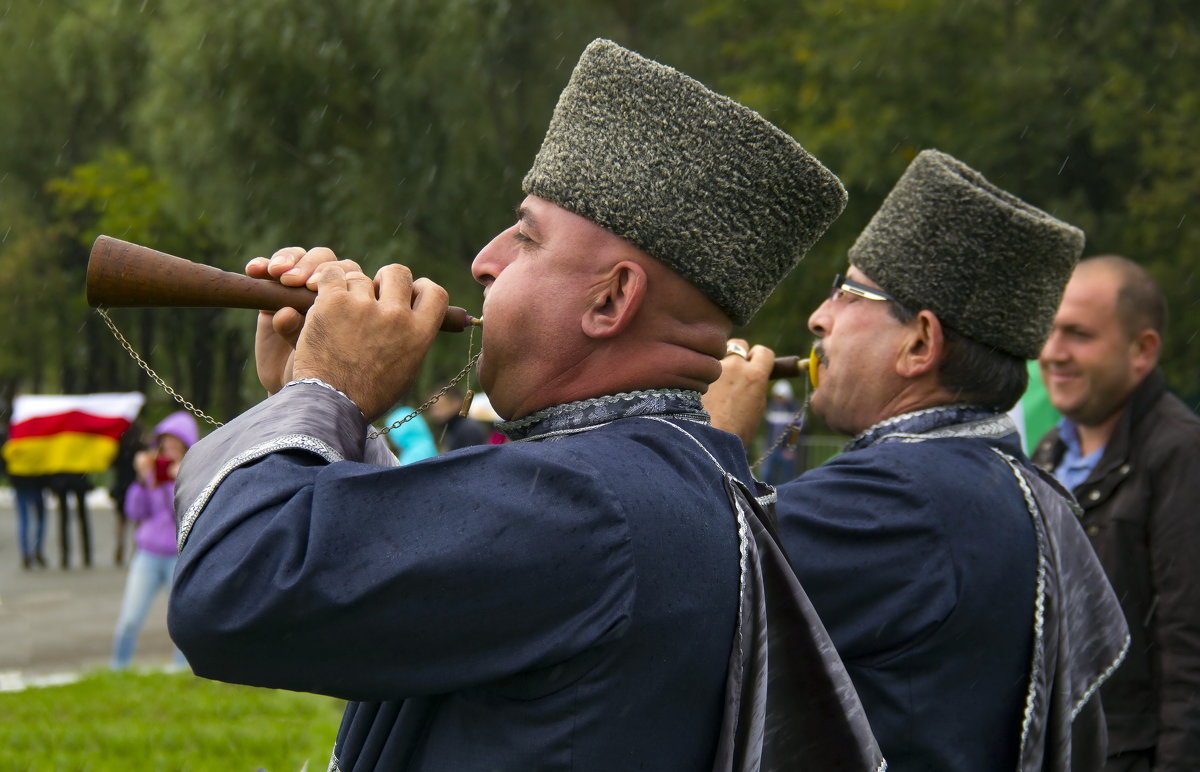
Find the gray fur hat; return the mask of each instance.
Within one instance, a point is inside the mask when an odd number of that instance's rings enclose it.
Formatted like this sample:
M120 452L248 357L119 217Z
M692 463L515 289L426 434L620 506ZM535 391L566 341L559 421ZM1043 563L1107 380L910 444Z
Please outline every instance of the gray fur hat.
M849 251L849 261L910 310L931 309L943 323L968 338L1025 359L1036 359L1049 333L1064 287L1084 247L1083 231L1061 221L991 184L979 173L949 155L935 150L919 152Z
M689 280L738 324L747 323L777 285L845 207L847 196L841 181L793 139L752 110L714 92L688 76L601 38L587 46L559 99L542 146L523 182L524 191L583 216L627 240Z

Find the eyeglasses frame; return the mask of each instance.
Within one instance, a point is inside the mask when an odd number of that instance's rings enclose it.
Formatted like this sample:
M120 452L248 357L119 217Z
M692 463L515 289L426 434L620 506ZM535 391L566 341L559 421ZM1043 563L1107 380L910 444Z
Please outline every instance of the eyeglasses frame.
M871 287L849 279L843 273L837 273L834 279L829 296L831 300L836 300L841 292L849 293L870 300L898 303L895 299L881 289Z

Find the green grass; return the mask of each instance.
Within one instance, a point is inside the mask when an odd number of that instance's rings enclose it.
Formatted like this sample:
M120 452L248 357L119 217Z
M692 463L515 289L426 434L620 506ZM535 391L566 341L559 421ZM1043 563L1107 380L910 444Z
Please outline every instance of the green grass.
M108 770L201 771L207 770L297 772L307 764L307 772L325 772L344 703L327 697L213 682L184 673L169 674L102 671L91 674L76 683L0 694L0 771L104 772Z

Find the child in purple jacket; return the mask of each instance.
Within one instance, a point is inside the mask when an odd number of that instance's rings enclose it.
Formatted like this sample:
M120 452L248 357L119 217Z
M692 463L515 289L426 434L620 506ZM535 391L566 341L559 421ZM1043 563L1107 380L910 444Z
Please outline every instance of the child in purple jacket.
M133 461L137 478L126 494L125 511L128 518L139 523L135 537L136 553L131 561L121 609L115 633L111 666L115 669L129 667L140 632L158 590L170 589L177 556L177 526L173 505L175 476L184 453L199 438L195 419L185 411L178 411L167 417L154 428L155 450L138 452ZM182 655L176 650L176 664L185 664Z

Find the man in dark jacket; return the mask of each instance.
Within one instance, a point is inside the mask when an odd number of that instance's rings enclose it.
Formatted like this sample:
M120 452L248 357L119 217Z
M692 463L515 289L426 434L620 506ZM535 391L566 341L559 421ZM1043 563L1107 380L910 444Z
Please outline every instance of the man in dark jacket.
M1108 725L1110 758L1105 770L1194 770L1200 762L1200 581L1195 562L1200 550L1200 418L1166 390L1157 362L1168 315L1162 292L1143 267L1121 256L1103 256L1081 261L1070 280L1039 362L1051 402L1065 417L1039 444L1034 459L1074 492L1083 510L1082 523L1122 603L1133 639L1128 657L1101 690Z
M1006 414L1027 385L1026 361L1037 356L1083 242L1083 233L990 184L982 175L944 153L926 150L917 156L849 252L849 270L835 278L831 294L809 318L820 366L810 405L831 429L855 437L836 459L778 487L778 528L792 564L845 663L891 770L1094 770L1104 757L1103 717L1093 691L1120 658L1128 638L1120 608L1073 514L1069 495L1025 459L1015 426ZM769 349L732 340L721 380L705 396L715 426L734 430L746 441L757 427L773 357ZM737 403L760 407L741 414L729 408Z

